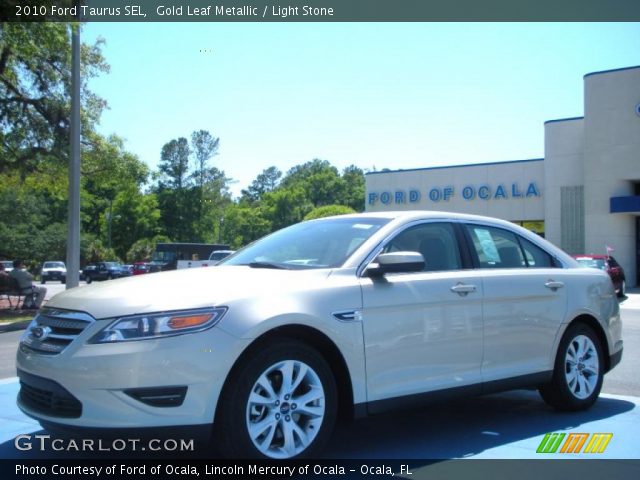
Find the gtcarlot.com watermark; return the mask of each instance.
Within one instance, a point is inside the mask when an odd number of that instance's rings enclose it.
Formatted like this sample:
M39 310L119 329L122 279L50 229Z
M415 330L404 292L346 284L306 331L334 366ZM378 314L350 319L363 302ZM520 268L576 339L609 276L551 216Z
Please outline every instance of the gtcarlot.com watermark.
M37 450L42 451L109 452L133 451L174 452L183 452L194 451L195 443L193 439L146 439L132 438L122 439L118 438L110 439L94 439L54 438L46 434L22 434L15 437L14 442L15 448L21 451Z

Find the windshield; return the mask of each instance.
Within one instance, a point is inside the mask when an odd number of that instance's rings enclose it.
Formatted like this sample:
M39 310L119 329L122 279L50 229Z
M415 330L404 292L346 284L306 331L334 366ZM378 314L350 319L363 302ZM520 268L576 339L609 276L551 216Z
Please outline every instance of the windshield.
M45 262L43 268L65 268L65 266L63 262Z
M384 225L388 223L389 219L353 217L339 218L340 217L303 222L278 231L253 243L220 263L226 265L248 265L258 267L267 267L292 269L313 268L331 268L341 266L358 247Z
M586 267L595 268L603 270L607 269L606 268L604 259L582 258L578 258L576 259L582 266Z
M121 266L122 265L117 262L105 262L105 265L109 268L120 268Z

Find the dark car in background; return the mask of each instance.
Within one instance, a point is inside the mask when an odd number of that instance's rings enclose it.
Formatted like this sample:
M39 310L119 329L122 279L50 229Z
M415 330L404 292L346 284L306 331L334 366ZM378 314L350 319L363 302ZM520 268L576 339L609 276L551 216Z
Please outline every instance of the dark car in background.
M612 256L604 255L584 254L586 255L574 255L574 257L581 265L606 271L609 275L616 291L617 295L621 298L625 296L626 286L626 282L624 270L618 262Z
M125 272L122 265L117 262L99 262L88 264L83 271L83 274L87 283L91 283L92 281L109 280L123 277L129 275L128 272Z
M123 276L131 276L133 275L134 265L130 264L124 264L126 265L122 265L122 268Z

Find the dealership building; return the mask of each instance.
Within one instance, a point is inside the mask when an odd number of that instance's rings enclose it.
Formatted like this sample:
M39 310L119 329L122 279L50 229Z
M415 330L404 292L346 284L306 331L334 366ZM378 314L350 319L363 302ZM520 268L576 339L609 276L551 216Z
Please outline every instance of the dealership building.
M425 209L469 213L497 217L517 223L542 235L571 254L589 253L605 254L610 247L616 259L625 269L627 286L639 285L640 268L640 66L588 74L584 76L584 117L548 120L544 125L545 133L544 158L414 169L371 172L366 175L366 211L379 211Z

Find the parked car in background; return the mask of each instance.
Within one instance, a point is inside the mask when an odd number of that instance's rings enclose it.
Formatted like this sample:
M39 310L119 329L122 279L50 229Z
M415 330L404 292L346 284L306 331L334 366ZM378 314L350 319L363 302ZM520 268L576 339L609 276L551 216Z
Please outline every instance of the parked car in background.
M124 276L129 276L124 272L121 264L117 262L99 262L88 264L83 271L86 283L90 284L92 281L109 280L123 277Z
M7 272L9 272L13 270L13 261L9 260L0 260L0 263L4 266L4 270Z
M121 276L132 276L134 267L132 264L124 264L126 265L122 265L122 269L123 275Z
M135 262L133 265L133 275L139 275L149 273L150 271L149 265L145 262Z
M60 261L47 261L43 263L41 270L41 284L45 284L47 281L56 280L62 283L66 283L66 277L67 271L64 262Z
M211 266L216 265L225 258L231 255L231 254L235 253L235 250L217 250L212 252L209 258L210 264Z
M572 257L534 233L505 221L484 217L432 211L406 211L346 215L306 221L268 235L228 257L215 267L178 270L68 290L53 297L34 319L21 338L16 364L20 385L18 407L50 431L93 429L148 429L154 435L163 426L171 434L179 425L211 432L223 454L231 457L284 459L315 454L329 438L338 413L360 416L461 395L476 395L517 388L537 388L545 402L562 411L586 410L597 401L605 374L621 361L623 346L620 307L606 272L583 268ZM564 425L580 422L585 416L563 417Z
M607 255L583 254L585 255L574 255L574 257L582 266L586 267L595 268L606 271L610 277L615 289L617 296L621 298L625 296L626 288L626 282L624 270L614 257Z

